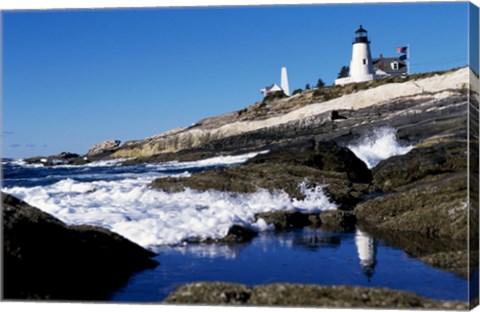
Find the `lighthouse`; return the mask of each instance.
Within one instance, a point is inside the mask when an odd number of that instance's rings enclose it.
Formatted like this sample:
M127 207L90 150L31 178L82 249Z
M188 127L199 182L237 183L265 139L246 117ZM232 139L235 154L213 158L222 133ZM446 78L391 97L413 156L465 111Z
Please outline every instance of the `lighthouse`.
M352 48L352 58L350 64L350 68L349 77L344 78L340 78L335 81L335 85L342 85L355 82L360 82L373 80L375 79L370 48L370 43L367 32L361 24L359 28L355 33L355 37L353 41Z
M350 65L350 77L352 78L352 82L360 82L372 80L374 79L374 75L370 47L370 41L368 40L367 31L360 24L360 28L355 32L355 37L354 41L352 45L352 59Z
M285 95L290 96L289 86L287 74L287 70L286 67L282 67L281 72L281 87L285 94Z

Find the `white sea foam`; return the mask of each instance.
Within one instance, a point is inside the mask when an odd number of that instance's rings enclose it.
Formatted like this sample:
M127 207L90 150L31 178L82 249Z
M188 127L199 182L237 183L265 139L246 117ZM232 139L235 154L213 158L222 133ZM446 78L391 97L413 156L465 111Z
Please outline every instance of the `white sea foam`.
M33 168L37 168L44 167L44 165L42 164L27 164L24 159L20 159L14 159L2 160L2 166L4 166L8 164L14 166L20 166Z
M232 156L219 156L196 161L191 161L181 162L175 161L167 162L159 164L152 164L147 166L158 168L159 170L184 169L188 169L198 167L223 166L239 164L243 163L249 159L255 157L256 155L268 153L270 150L263 150L265 151L255 152Z
M172 194L148 188L147 183L151 180L144 178L115 181L77 182L70 178L48 186L28 188L22 187L15 187L4 190L57 217L68 224L92 224L108 228L146 247L165 244L175 244L191 238L223 238L232 224L240 224L261 230L268 230L264 221L254 222L254 215L261 212L279 210L319 211L336 208L318 187L314 190L309 190L302 186L302 191L307 197L303 200L293 200L284 192L270 193L262 188L252 194L241 194L212 191L200 192L188 189L182 192Z
M407 153L415 147L413 145L403 146L396 140L396 130L390 127L384 127L376 129L371 133L366 136L362 137L358 143L347 146L358 158L365 162L368 168L373 168L382 160L397 155L402 155Z
M130 177L120 180L109 181L101 180L90 182L81 182L69 178L47 186L3 188L3 191L18 197L30 204L51 214L68 224L90 224L105 227L147 248L168 244L177 244L192 238L223 238L233 224L239 224L261 231L271 229L263 220L254 221L254 215L261 212L280 210L318 211L323 210L336 209L335 205L328 200L320 186L313 189L308 189L305 182L300 185L301 190L306 196L304 200L293 199L283 191L272 193L262 189L252 194L243 194L214 191L199 192L191 189L172 194L149 188L148 185L157 175L144 174L134 178ZM202 164L221 164L242 162L256 154L249 154L230 158L203 161ZM159 164L157 169L163 165Z

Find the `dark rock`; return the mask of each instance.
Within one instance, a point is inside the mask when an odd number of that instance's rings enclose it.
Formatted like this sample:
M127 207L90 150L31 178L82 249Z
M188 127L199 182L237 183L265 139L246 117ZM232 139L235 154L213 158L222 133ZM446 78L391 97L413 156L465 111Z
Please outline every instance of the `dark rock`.
M368 200L356 206L354 212L359 222L371 226L392 231L409 232L414 232L433 237L444 237L454 240L467 240L468 220L468 212L466 203L467 195L467 179L466 172L446 176L432 183L418 184L414 187L401 191L391 193Z
M339 210L327 210L329 211L324 211L319 214L319 218L322 226L322 229L332 231L340 231L340 232L353 230L355 228L356 220L355 215L351 212Z
M283 306L345 308L380 308L425 309L460 310L468 308L468 303L455 301L440 301L424 298L405 291L392 290L384 288L378 288L347 286L325 286L281 283L255 286L251 288L241 284L236 284L216 282L201 282L188 284L179 287L163 302L179 304L238 304L262 306Z
M57 155L47 156L41 156L33 157L25 159L26 164L40 164L44 166L68 165L83 165L92 161L87 158L74 153L67 152L63 152Z
M183 285L177 288L175 292L168 297L165 301L166 303L203 304L245 304L250 298L252 290L244 285L232 283L216 282L202 282L200 283L194 283Z
M470 254L466 248L465 250L445 251L431 254L418 258L422 261L428 264L433 267L448 271L453 272L465 278L469 278L470 273L470 268L476 262L470 263L469 259L478 259L479 254L477 250L472 250Z
M59 220L23 202L12 196L2 193L3 227L4 282L3 289L5 299L41 299L64 300L107 300L114 290L124 285L128 280L132 273L155 267L159 263L151 259L154 254L131 242L119 235L102 228L91 226L68 226Z
M305 214L300 212L292 211L274 211L261 213L255 215L255 221L259 219L263 219L266 223L274 225L276 230L283 230L293 228L301 228L306 226L312 224L311 218L312 214Z
M365 164L348 149L343 147L338 146L335 142L328 141L305 140L278 149L266 154L261 154L247 161L247 164L277 163L297 165L301 165L325 171L345 173L351 182L362 183L368 183L372 181L372 174Z
M65 152L63 152L58 155L59 160L60 159L69 159L76 158L80 157L80 155L75 153Z
M467 167L466 140L443 138L434 138L415 148L405 155L395 156L382 161L373 169L374 177L374 183L380 188L385 191L400 189L405 186L412 187L412 183L417 183L423 180L430 182L442 177L446 174L464 171L466 171Z
M332 110L330 118L332 121L337 120L347 119L348 118L344 116L339 114L340 113L336 110Z
M245 227L238 225L233 225L229 230L227 234L224 238L220 240L220 242L231 243L237 243L246 242L252 240L257 234L258 233L254 231Z
M306 226L319 227L323 230L343 232L352 230L355 228L356 218L352 212L339 210L328 210L317 213L304 213L296 211L276 211L260 213L255 215L255 220L262 219L268 224L273 224L276 230L282 230L298 228L302 228Z

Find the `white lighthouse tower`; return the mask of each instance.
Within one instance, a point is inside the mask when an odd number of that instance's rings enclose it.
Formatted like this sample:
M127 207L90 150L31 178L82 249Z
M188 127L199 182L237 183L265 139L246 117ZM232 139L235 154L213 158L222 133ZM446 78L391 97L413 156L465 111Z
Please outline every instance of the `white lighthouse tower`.
M281 87L285 94L285 95L290 96L289 86L287 74L287 70L286 67L282 67L281 72Z
M335 85L342 85L355 82L360 82L373 80L375 79L370 48L370 41L368 40L367 31L360 24L360 28L355 32L355 37L352 46L352 58L350 64L350 70L349 77L344 78L340 78L335 81Z

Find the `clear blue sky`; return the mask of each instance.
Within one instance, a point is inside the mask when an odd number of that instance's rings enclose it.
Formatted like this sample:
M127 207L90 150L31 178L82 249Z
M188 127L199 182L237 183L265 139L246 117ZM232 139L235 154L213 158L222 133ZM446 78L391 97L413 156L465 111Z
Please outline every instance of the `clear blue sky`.
M280 67L287 66L291 90L315 84L320 77L328 84L332 84L341 66L350 64L352 34L361 23L370 33L372 55L396 56L396 48L410 44L412 72L424 72L468 65L468 3L462 3L346 4L338 5L188 8L30 11L3 11L3 85L2 132L4 157L24 157L55 154L64 151L85 153L90 146L106 139L141 139L180 126L187 126L203 118L237 110L261 100L260 88L280 80Z

